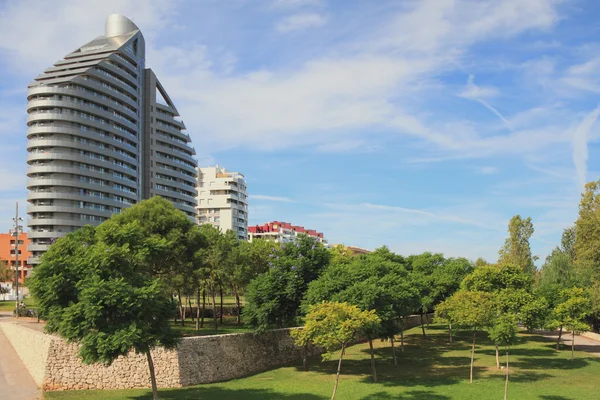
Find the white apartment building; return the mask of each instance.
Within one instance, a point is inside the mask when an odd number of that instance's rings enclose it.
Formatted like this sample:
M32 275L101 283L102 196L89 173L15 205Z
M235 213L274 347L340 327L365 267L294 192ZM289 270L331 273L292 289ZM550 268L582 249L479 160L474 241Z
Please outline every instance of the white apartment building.
M228 171L218 165L212 167L198 168L198 224L210 223L224 231L231 230L235 232L240 240L246 240L248 236L248 214L247 189L244 177L241 173Z

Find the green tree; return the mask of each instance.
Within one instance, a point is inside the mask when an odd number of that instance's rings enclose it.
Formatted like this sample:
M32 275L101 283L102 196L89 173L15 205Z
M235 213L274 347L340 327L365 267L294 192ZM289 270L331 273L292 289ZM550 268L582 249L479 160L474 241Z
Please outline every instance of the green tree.
M493 318L494 306L493 301L493 297L490 293L475 291L458 291L446 301L445 306L450 319L459 325L471 331L472 335L471 361L470 366L470 384L473 380L473 370L476 333L482 330L489 325Z
M451 312L452 302L448 299L438 304L435 308L435 316L434 314L435 320L439 323L443 323L448 325L449 340L449 344L452 345L453 343L452 320L452 314Z
M15 275L7 266L5 261L1 260L0 261L0 282L9 282L13 281L14 283ZM4 292L0 292L0 294L8 292L8 291Z
M599 332L599 328L598 323L600 319L600 282L596 281L587 289L587 296L589 297L591 304L590 313L594 330L597 334Z
M352 251L347 249L344 245L340 244L330 248L329 250L331 254L331 264L337 264L350 263L356 255Z
M319 276L329 263L330 252L312 237L302 234L295 243L287 243L271 248L268 265L270 269L252 280L246 290L246 304L243 311L243 320L257 331L263 331L275 326L280 328L297 324L300 313L300 306L309 284Z
M424 314L433 311L436 304L436 291L434 277L434 272L437 268L441 268L445 261L443 255L438 253L434 254L427 252L422 254L408 257L408 261L411 269L411 279L416 287L419 291L419 308L416 310L420 315L423 338L426 336L424 318Z
M545 264L542 266L540 284L541 286L548 285L553 285L555 284L563 288L567 288L573 284L575 280L575 274L573 264L573 260L568 252L563 251L556 247L547 258Z
M574 226L564 229L561 239L561 245L560 250L568 255L573 262L576 257L576 252L575 248L576 242L576 228L577 227Z
M164 199L155 198L139 203L95 227L88 225L56 241L43 256L42 260L30 282L30 290L35 298L40 316L47 321L45 328L48 333L56 333L68 340L80 343L80 356L85 363L103 362L109 364L119 356L127 354L131 349L146 355L150 373L154 399L159 398L151 352L156 345L174 349L179 340L179 334L171 329L169 322L175 311L175 305L169 292L157 275L173 268L166 260L176 264L186 264L193 249L188 248L195 240L185 240L195 236L194 224L181 212ZM153 215L158 219L150 223L136 218L146 215ZM176 260L172 253L173 247L180 251Z
M484 265L489 265L489 262L488 262L484 259L482 257L478 257L474 264L475 267L486 266Z
M570 331L572 335L571 360L573 360L574 352L574 345L575 335L590 328L585 322L585 318L590 314L591 302L584 289L576 287L572 288L563 290L561 294L562 301L557 305L553 311L553 320L551 326L555 327L559 327L562 333L563 327ZM557 350L559 347L560 333L557 343Z
M512 264L520 267L525 272L533 276L536 270L530 247L529 240L534 231L533 225L530 217L523 219L519 214L510 219L508 230L509 234L503 247L499 252L498 264L503 265Z
M582 195L579 207L579 215L575 225L575 234L576 238L574 247L575 251L575 264L580 282L588 284L592 281L600 280L600 180L586 184L584 192Z
M375 310L367 311L360 310L357 306L336 302L323 302L323 303L311 306L305 320L304 328L292 331L292 335L295 339L297 345L303 347L309 343L323 347L327 350L323 355L323 360L331 357L333 351L340 350L336 379L331 400L334 400L338 385L342 362L346 347L354 341L359 334L375 329L380 325L380 319L376 314Z
M515 315L505 314L500 317L489 330L489 338L495 343L497 347L500 346L504 347L506 355L505 383L504 394L504 400L506 400L507 396L509 377L509 348L517 341L517 328Z
M401 317L415 309L418 304L418 293L415 289L403 264L394 261L389 257L384 257L375 253L357 256L350 262L330 265L321 276L310 284L305 297L304 308L325 301L347 302L364 310L374 310L381 319L382 323L377 330L367 332L371 351L372 372L374 381L377 380L372 340L378 336L390 340L392 345L392 353L396 365L395 342L395 335L402 330Z
M224 272L223 268L227 257L227 246L220 229L209 224L199 226L206 239L207 243L206 248L202 250L200 257L205 262L204 267L208 273L208 284L209 294L211 301L213 320L213 328L218 331L218 321L219 315L217 311L216 298L216 290L221 281Z

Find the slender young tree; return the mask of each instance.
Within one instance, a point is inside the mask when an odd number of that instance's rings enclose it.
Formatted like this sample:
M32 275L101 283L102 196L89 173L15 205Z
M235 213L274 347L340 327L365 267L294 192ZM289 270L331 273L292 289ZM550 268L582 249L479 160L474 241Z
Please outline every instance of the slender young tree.
M493 313L494 307L492 294L484 292L466 291L459 291L446 301L446 306L451 319L460 325L471 331L472 335L471 361L470 366L470 384L473 380L473 371L475 347L476 333L488 326L493 318Z
M510 346L514 345L517 339L517 334L516 315L512 314L505 314L498 318L489 330L489 336L496 345L504 347L506 356L505 380L504 395L504 400L507 399L509 376L509 350Z
M324 360L329 359L334 351L339 349L340 353L339 357L335 383L331 399L334 400L338 386L343 356L348 345L360 334L377 328L381 322L374 310L364 312L357 307L347 303L331 302L324 302L320 304L311 306L305 320L304 328L295 330L291 334L295 338L297 346L304 347L309 343L323 347L327 350L323 355Z
M552 315L553 319L551 326L556 327L560 327L561 331L564 327L572 333L571 355L571 360L573 360L574 354L574 347L575 335L590 328L585 322L585 318L591 313L591 301L584 289L575 287L561 291L562 300L555 308Z

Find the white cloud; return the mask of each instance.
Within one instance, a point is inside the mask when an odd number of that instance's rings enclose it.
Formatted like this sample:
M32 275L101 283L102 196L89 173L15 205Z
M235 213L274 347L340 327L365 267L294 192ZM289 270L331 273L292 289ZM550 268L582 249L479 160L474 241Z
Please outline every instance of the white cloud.
M155 0L132 0L128 1L114 0L90 1L68 0L57 0L50 2L39 1L35 3L12 0L8 2L0 16L0 50L3 54L2 58L7 60L20 73L34 76L49 67L63 56L79 47L94 38L103 34L105 18L111 13L120 13L129 17L142 29L147 41L153 39L158 30L173 24L173 17L175 1Z
M295 8L309 6L318 6L322 5L322 0L274 0L270 7L277 8Z
M293 202L294 200L290 198L286 197L273 196L267 195L261 195L251 194L253 195L249 195L250 200L260 200L276 202L287 202L285 203Z
M590 132L595 124L600 115L600 104L595 109L588 113L581 122L574 130L572 139L573 143L573 160L576 170L579 187L582 191L586 183L588 152L588 139Z
M320 27L324 26L327 22L327 18L324 16L317 13L301 13L289 16L283 19L276 24L276 31L282 33L287 33L316 27Z

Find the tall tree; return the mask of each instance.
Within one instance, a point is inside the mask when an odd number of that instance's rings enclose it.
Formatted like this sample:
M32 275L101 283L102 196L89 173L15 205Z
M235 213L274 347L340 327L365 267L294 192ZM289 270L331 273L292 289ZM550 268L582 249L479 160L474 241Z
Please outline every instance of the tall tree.
M169 319L174 315L175 307L170 294L157 275L173 268L169 261L176 265L189 263L195 241L195 225L181 212L164 199L154 198L139 203L95 227L88 225L56 241L45 254L30 282L30 290L36 299L40 316L47 321L45 328L48 333L56 333L68 340L79 342L81 346L79 354L83 361L89 363L101 362L110 363L119 356L127 354L131 349L146 355L151 379L154 399L159 399L151 350L157 346L172 348L178 344L179 334L171 329ZM151 222L137 218L151 215L156 219ZM173 248L179 252L177 259L173 254Z
M579 215L575 225L576 239L574 248L575 250L575 262L578 274L581 276L581 280L588 283L592 280L599 280L600 276L600 179L599 181L587 183L579 205Z
M271 251L268 271L258 276L251 281L246 290L246 304L243 311L243 317L245 322L256 330L261 331L274 327L282 327L296 324L300 315L300 306L309 283L318 277L329 263L330 252L310 236L301 235L296 243L288 243L280 245L274 244Z
M534 232L534 228L530 217L523 219L519 214L511 218L508 228L509 236L506 240L504 246L499 252L498 264L503 265L511 264L519 266L523 271L533 276L536 270L530 247L529 240Z
M564 229L561 239L561 245L560 250L568 255L573 262L576 254L575 250L576 238L576 225L568 228Z
M541 286L552 285L557 285L562 288L566 288L572 285L575 281L575 273L573 263L573 259L569 253L559 248L555 248L552 252L546 259L546 261L542 267L540 280L539 283Z
M331 400L335 399L343 357L347 346L361 333L376 329L381 322L374 310L368 311L360 310L357 306L336 302L323 302L323 303L311 306L305 320L304 328L292 331L292 335L296 340L297 345L303 347L309 343L326 348L323 359L327 359L331 357L333 351L340 350L336 379Z

